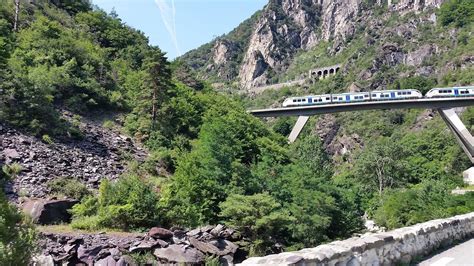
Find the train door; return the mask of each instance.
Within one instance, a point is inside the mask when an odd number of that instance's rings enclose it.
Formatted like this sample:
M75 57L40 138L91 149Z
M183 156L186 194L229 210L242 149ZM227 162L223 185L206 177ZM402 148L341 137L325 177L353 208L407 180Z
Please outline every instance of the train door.
M455 96L459 96L459 90L458 89L454 89L454 92Z
M308 99L308 103L311 104L312 102L312 98L310 96Z
M391 92L390 94L390 98L395 98L395 92Z
M346 102L349 102L350 100L350 95L346 95Z

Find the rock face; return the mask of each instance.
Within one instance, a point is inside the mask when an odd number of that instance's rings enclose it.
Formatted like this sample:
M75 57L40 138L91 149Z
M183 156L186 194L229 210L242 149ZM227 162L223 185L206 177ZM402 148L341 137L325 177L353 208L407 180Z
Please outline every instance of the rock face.
M137 265L130 255L148 253L154 254L154 261L148 262L152 264L181 265L203 265L206 256L217 256L228 264L233 264L235 259L239 262L237 255L238 246L230 241L241 240L238 233L222 225L208 226L190 231L180 230L171 231L163 228L152 228L147 235L129 234L122 234L118 236L102 234L93 235L41 233L39 242L42 252L36 256L34 265L73 265L81 264L94 265ZM166 241L154 238L166 236Z
M295 54L301 51L310 49L322 41L333 41L333 47L327 51L331 54L335 54L343 50L345 41L351 38L362 28L371 29L365 32L369 35L384 27L383 19L373 13L374 5L387 5L386 1L377 0L373 5L367 6L366 1L358 0L270 0L253 24L246 26L251 28L251 34L246 44L236 48L231 41L217 41L211 50L212 58L206 69L218 69L225 65L225 73L217 72L222 81L239 81L242 88L252 93L255 88L273 84L272 78L284 72L292 60ZM416 51L412 51L408 55L399 50L392 50L397 46L386 46L381 53L394 58L384 58L393 64L406 62L407 65L419 67L423 61L436 51L436 47L422 47ZM396 1L388 0L388 12L395 12L401 15L414 11L418 13L439 7L444 0L404 0ZM385 36L397 35L405 39L410 39L417 30L416 21L390 28L394 32L385 32ZM425 20L431 23L436 22L436 16L434 15ZM428 73L430 69L421 69L419 74ZM237 69L234 74L231 68ZM235 58L243 58L243 60L235 60ZM376 39L381 36L372 36ZM230 64L233 59L234 65Z
M239 75L242 86L248 89L252 87L257 87L267 83L269 70L279 71L285 68L288 61L297 49L312 47L317 41L315 30L318 25L321 8L319 0L271 0L269 4L265 7L264 13L257 22L250 40L250 44L246 52L240 68Z
M25 203L22 208L24 212L32 217L33 222L44 225L50 224L67 223L71 221L71 215L68 211L79 201L73 200L69 200L32 200Z
M48 191L45 184L50 180L59 177L74 177L91 188L96 188L102 178L115 179L125 170L124 164L121 159L123 152L128 152L138 160L143 160L146 156L146 152L138 146L129 138L121 135L113 130L106 129L84 118L79 127L85 136L80 140L57 140L52 144L46 144L39 139L23 133L0 123L0 164L20 163L22 171L6 189L7 194L11 200L15 200L20 195L32 198L46 198ZM67 118L72 114L65 113Z

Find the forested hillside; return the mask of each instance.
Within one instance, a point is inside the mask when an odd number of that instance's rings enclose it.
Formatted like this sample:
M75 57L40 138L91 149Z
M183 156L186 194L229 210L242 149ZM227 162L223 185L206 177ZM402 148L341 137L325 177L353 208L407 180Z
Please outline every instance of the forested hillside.
M290 20L281 9L281 1L270 1L269 10L257 13L230 34L173 62L157 47L151 45L142 33L126 25L114 13L108 14L84 1L32 1L15 5L15 0L0 5L0 143L4 150L0 156L2 186L9 189L11 204L0 194L0 264L22 265L34 254L37 236L31 223L14 208L39 197L43 200L67 198L73 202L71 223L64 226L69 230L143 232L154 226L173 228L173 232L160 228L154 234L165 235L170 242L137 247L135 261L151 259L169 263L159 253L168 246L204 253L198 262L212 262L219 252L204 250L199 242L186 242L183 237L206 236L205 225L223 224L233 229L227 234L239 245L230 254L239 253L240 258L314 246L331 240L345 238L364 231L364 216L389 229L474 210L474 193L453 196L450 189L463 185L460 173L469 167L469 162L439 117L431 110L375 111L323 116L311 122L301 138L292 145L286 139L294 118L260 120L247 113L245 108L274 105L288 95L379 88L416 88L424 90L437 85L472 84L472 59L474 48L472 5L468 0L452 0L430 13L409 13L399 19L384 6L364 7L375 25L357 28L352 37L338 41L330 38L311 47L315 26L325 22L309 20L293 26L307 36L305 45L277 51L287 66L266 71L276 80L297 76L318 64L344 63L344 70L332 77L307 84L306 89L292 88L267 92L259 97L233 96L214 90L210 84L216 82L234 82L242 72L236 67L249 62L243 53L249 49L254 25L274 10L277 28ZM435 52L415 65L405 64L406 51L416 50L426 44L436 45ZM471 126L474 119L473 109L465 109L462 118ZM221 62L218 68L203 69L211 58ZM211 55L212 48L224 44L232 49L222 48L219 56ZM306 4L303 9L316 18L320 11ZM70 258L59 251L54 257L57 263ZM422 19L429 14L437 14L437 21ZM275 45L285 45L287 40L279 36ZM304 23L315 23L311 31L304 27ZM409 27L406 31L397 31L394 27ZM20 188L41 189L34 193ZM197 231L183 231L201 226ZM457 12L468 16L452 16ZM32 173L41 173L32 180ZM413 61L421 56L412 54Z

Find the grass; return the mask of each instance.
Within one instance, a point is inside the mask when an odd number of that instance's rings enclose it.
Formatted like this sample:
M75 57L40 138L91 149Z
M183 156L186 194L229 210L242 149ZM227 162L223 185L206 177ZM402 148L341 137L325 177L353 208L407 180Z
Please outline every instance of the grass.
M60 224L56 225L47 225L37 226L38 231L45 233L68 234L95 234L104 233L104 232L108 235L120 237L131 237L140 236L144 233L140 232L126 232L118 230L112 229L89 230L81 230L72 228L69 224Z

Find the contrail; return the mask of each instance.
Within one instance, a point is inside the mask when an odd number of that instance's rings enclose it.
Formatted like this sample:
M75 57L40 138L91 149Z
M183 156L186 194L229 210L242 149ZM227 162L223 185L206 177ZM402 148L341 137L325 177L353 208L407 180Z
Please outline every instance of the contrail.
M179 56L182 54L178 45L176 30L175 14L176 14L175 4L174 0L171 0L171 6L168 4L166 0L155 0L155 2L160 10L161 16L167 30L171 36L178 55Z

